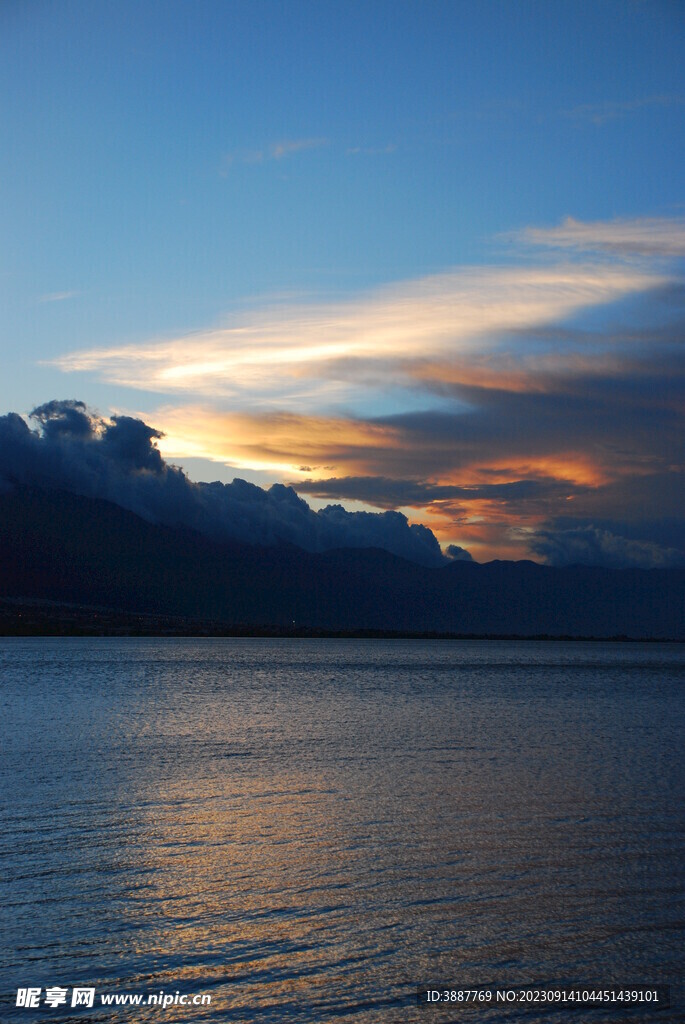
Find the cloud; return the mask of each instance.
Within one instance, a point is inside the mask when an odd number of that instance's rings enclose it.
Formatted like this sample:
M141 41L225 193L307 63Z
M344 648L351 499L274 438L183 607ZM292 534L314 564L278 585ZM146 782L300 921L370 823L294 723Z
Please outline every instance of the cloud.
M564 112L566 116L580 121L587 122L599 127L611 121L622 119L639 111L651 108L662 108L677 107L685 105L685 97L677 95L654 95L626 101L613 101L609 100L598 103L582 104Z
M165 434L159 446L167 458L180 459L194 457L203 457L228 464L235 468L249 468L298 476L335 464L349 467L359 463L366 466L375 451L379 460L392 456L392 451L401 445L401 435L392 428L360 420L280 412L225 413L202 406L165 407L157 410L156 419Z
M38 301L41 303L50 303L64 301L77 296L80 292L72 290L70 291L65 291L48 293L41 296Z
M316 138L290 139L286 139L273 144L269 150L270 155L273 159L278 160L304 150L309 150L326 146L328 142L327 138L318 137Z
M646 568L685 565L685 551L661 546L653 542L635 540L592 525L586 525L558 531L539 530L531 540L531 548L550 564L559 566L575 564L588 564L615 568L626 567Z
M579 486L594 486L664 464L679 464L682 457L682 391L685 375L681 353L654 347L643 354L619 359L610 372L585 370L546 375L542 382L531 371L529 387L509 388L506 376L499 387L496 375L486 383L460 382L457 375L441 384L441 394L454 400L442 408L370 417L331 416L264 411L224 413L202 405L159 408L155 418L166 435L161 445L166 457L183 458L204 455L223 462L292 474L291 480L310 474L319 488L341 486L330 482L335 478L379 478L354 481L349 487L381 490L395 480L406 495L406 481L472 486L489 482L483 471L500 467L513 480L552 478Z
M452 544L447 547L446 552L447 556L453 561L473 561L471 554L463 548L457 545Z
M683 526L685 439L684 288L678 259L685 253L685 220L638 218L590 223L570 219L552 228L528 228L513 240L564 252L564 261L538 266L460 268L338 301L280 301L238 314L225 326L183 337L69 353L56 360L58 367L169 396L154 415L159 450L166 460L204 457L239 469L261 470L292 484L298 492L334 502L357 501L389 512L415 510L445 545L467 546L476 557L556 557L551 538L574 525L558 525L570 516L585 530L585 557L607 558L608 539L601 545L590 528L640 545L676 550L685 545L631 532L639 520L671 517ZM632 547L615 542L612 558L637 559Z
M671 330L633 332L623 346L617 334L572 337L571 343L590 348L577 362L565 355L559 364L522 360L513 384L508 361L493 360L485 374L479 363L434 367L434 384L447 404L441 408L371 417L327 416L275 412L224 413L201 406L160 408L157 421L168 435L159 442L167 457L180 459L203 454L238 467L268 470L291 482L298 492L333 501L361 501L376 508L413 510L446 544L456 540L472 548L477 543L479 556L522 557L531 555L530 538L538 528L573 509L577 516L631 522L650 514L681 516L684 507L685 369L681 352L685 326L672 325ZM592 348L611 350L611 357L591 359Z
M585 254L592 252L601 252L624 255L676 257L685 255L685 219L648 217L629 219L618 219L602 222L586 223L567 217L559 226L548 228L529 227L516 236L527 244L577 250Z
M231 483L192 483L181 470L166 463L154 443L162 434L141 420L123 415L104 420L89 412L82 401L52 401L34 410L31 417L38 427L32 430L16 412L0 417L0 484L4 487L19 485L60 488L82 495L109 500L153 522L192 528L215 538L267 545L289 542L313 552L340 547L378 547L425 565L441 565L444 560L435 536L423 525L410 525L403 514L391 510L383 513L349 512L336 504L315 512L290 488L276 483L268 491L239 479Z
M362 298L334 303L282 304L236 316L230 326L165 340L72 352L50 362L65 372L87 372L115 384L161 393L180 393L230 399L234 406L258 403L300 408L303 400L319 407L345 403L364 389L417 386L422 369L431 359L460 365L483 359L484 352L495 358L512 332L521 332L555 322L576 313L669 284L670 277L641 268L575 264L540 268L487 268L458 270L386 287Z
M407 506L421 508L431 504L458 501L470 502L485 501L495 501L505 505L547 499L553 494L567 495L570 490L579 491L578 485L571 482L550 477L533 479L523 479L499 483L487 483L465 486L383 477L362 476L325 479L306 479L292 483L300 493L306 493L320 498L333 497L362 501L380 507L390 507Z
M278 161L300 152L324 147L329 144L329 139L322 137L310 137L297 139L284 139L258 149L240 148L225 154L222 161L221 175L226 175L229 170L235 163L246 164L259 164L269 161Z
M170 457L182 457L211 442L218 458L237 455L240 464L274 470L301 494L334 501L359 501L375 508L413 510L412 516L427 524L446 545L456 541L480 557L547 557L552 548L530 546L535 533L564 516L615 520L605 528L623 535L647 516L669 516L680 526L680 546L685 548L683 446L685 431L681 396L685 388L682 361L656 358L624 368L623 377L562 377L545 390L513 392L479 388L464 411L433 411L354 420L289 414L207 414L206 410L166 409L158 421L171 432L160 443ZM676 525L668 538L660 538L654 526L654 543L678 547Z

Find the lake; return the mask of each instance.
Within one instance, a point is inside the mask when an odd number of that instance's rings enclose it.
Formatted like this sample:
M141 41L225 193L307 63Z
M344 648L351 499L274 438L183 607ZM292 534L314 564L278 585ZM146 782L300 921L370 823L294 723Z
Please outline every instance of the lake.
M2 732L3 1021L431 1022L682 1020L685 1009L679 981L683 966L683 717L685 646L668 644L448 641L37 638L0 640ZM420 1008L412 992L427 983L465 986L671 984L672 1010L533 1007ZM212 1005L101 1006L102 993L208 994ZM95 987L95 1006L69 1006L74 986ZM19 988L41 988L39 1009L15 1005ZM47 988L68 989L63 1005L44 1005Z

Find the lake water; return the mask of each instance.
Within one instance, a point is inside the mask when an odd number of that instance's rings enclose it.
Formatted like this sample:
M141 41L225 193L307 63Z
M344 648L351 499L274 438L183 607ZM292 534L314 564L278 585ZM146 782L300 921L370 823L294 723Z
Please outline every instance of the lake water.
M1 639L3 816L0 867L4 879L2 1021L430 1022L683 1020L683 807L683 715L685 647L662 644L195 639ZM672 984L673 1009L423 1009L411 997L418 983L457 985ZM16 1007L17 987L41 987L95 986L95 1007ZM212 1006L102 1007L99 993L157 993L211 994Z

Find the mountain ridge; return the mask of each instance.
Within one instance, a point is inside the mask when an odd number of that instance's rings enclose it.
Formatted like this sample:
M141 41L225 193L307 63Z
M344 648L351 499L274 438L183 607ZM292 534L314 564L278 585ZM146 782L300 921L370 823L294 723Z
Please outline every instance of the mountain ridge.
M0 493L0 598L102 607L118 613L184 618L254 629L398 632L501 636L552 636L685 639L685 568L615 569L586 566L550 567L530 561L453 562L441 567L424 567L378 548L339 548L316 554L287 543L270 547L211 539L187 527L156 525L105 499L83 497L63 490L18 486Z

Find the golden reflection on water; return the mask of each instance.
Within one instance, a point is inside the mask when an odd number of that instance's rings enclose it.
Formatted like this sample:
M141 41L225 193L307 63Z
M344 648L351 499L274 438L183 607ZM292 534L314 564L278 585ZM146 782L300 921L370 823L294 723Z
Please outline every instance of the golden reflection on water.
M76 732L64 735L58 788L75 814L57 842L50 851L64 906L82 917L63 916L55 927L71 936L62 961L35 942L31 956L65 963L78 983L92 979L104 991L210 993L212 1008L169 1006L165 1021L253 1021L268 1010L274 1019L365 1024L424 1021L424 1012L404 1000L417 982L512 983L569 976L574 980L652 978L655 947L666 977L680 956L674 931L668 929L679 863L671 794L676 792L677 734L662 709L673 702L674 684L659 694L670 669L648 672L656 646L633 653L624 672L620 654L609 652L606 673L596 646L585 655L590 667L578 671L579 647L556 645L267 644L181 641L167 644L112 644L111 660L64 659L64 694L83 688L68 717ZM45 725L65 703L53 671L45 700ZM160 1020L161 1009L152 1007L112 1021ZM45 874L45 846L20 865ZM48 882L31 880L38 902ZM654 819L645 825L645 793Z
M310 775L287 769L280 778L270 777L266 786L260 776L241 771L199 781L188 775L167 782L164 799L151 800L152 793L139 794L146 813L139 819L134 853L127 866L133 879L146 878L142 893L135 883L121 910L139 936L137 949L155 968L138 982L145 989L214 991L219 984L222 1004L227 999L232 1007L266 1005L288 999L301 1006L312 1000L325 1001L335 977L344 991L346 976L365 961L365 912L364 842L346 832L340 806L350 801L329 789L317 788ZM172 970L163 967L173 949ZM187 1008L178 1008L179 1017L188 1014Z
M509 960L521 953L521 938L511 941L493 916L493 906L501 905L503 921L522 914L532 921L525 940L536 945L535 921L555 895L541 891L539 881L550 873L549 846L558 854L564 836L551 836L548 825L535 841L536 824L501 815L493 801L499 787L501 800L517 806L533 797L530 774L523 765L505 775L497 761L481 757L459 744L439 750L433 776L418 789L412 756L396 750L391 775L363 740L349 734L335 752L323 753L320 771L298 768L287 745L267 763L251 754L227 756L215 737L189 759L182 743L168 763L162 798L157 766L136 776L141 788L133 801L143 810L138 820L134 855L128 867L134 880L145 879L143 892L133 886L122 911L139 935L139 951L153 969L140 980L146 990L170 987L214 992L221 1005L250 1008L281 1005L285 999L300 1007L330 999L332 988L353 1004L370 984L396 993L410 991L413 981L435 975L436 963L447 961L453 972L475 951L485 961L494 947ZM509 883L502 887L501 868L504 854L516 869ZM575 922L585 913L584 901L576 901ZM445 934L452 935L452 948L445 949ZM343 765L332 769L343 748ZM528 904L534 890L537 910Z

